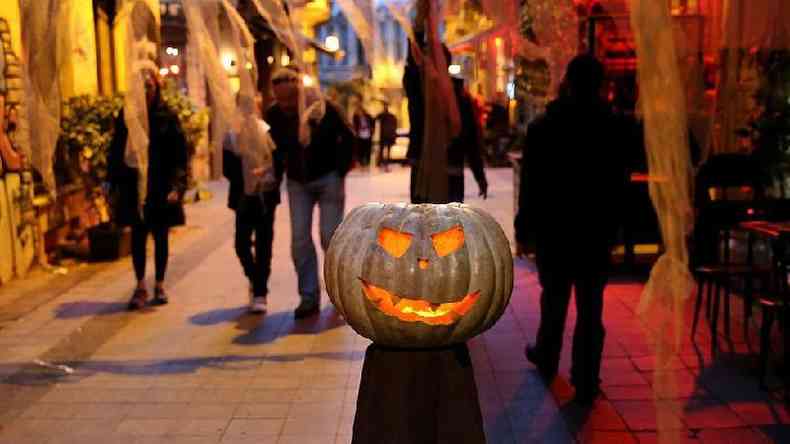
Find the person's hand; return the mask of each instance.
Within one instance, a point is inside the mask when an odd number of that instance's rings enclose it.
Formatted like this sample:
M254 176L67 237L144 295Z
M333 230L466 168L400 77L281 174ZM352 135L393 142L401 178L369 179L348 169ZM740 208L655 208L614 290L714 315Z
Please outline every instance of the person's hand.
M171 204L176 204L179 200L179 193L176 191L171 191L167 196L167 202Z
M484 179L478 183L479 187L479 196L483 198L484 200L487 199L488 193L488 185L486 180Z

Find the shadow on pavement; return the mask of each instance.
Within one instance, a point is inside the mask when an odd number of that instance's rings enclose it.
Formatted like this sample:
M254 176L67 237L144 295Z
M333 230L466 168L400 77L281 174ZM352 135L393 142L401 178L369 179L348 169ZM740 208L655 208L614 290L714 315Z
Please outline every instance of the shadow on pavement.
M57 364L72 369L73 373L68 373L53 367L46 367L30 364L20 371L3 381L2 386L33 386L57 384L75 384L86 378L102 373L135 376L148 376L155 377L171 375L187 375L197 373L200 369L207 368L226 370L231 373L244 369L246 363L252 368L266 362L299 362L308 359L321 359L339 361L363 361L365 352L359 352L329 352L286 354L256 356L226 355L158 360L122 360L114 361L104 360L65 362ZM2 364L0 370L1 371L9 364Z
M55 317L58 319L73 319L85 317L90 317L100 315L102 316L111 315L127 311L127 304L124 302L110 302L88 301L61 303L55 310Z
M245 307L217 309L195 315L189 319L194 325L211 326L223 323L236 323L236 330L244 332L233 340L233 344L246 345L259 345L273 342L280 337L296 334L304 334L316 335L346 325L343 319L332 306L326 306L319 315L300 320L294 320L292 311L282 311L264 315L257 315L249 313Z

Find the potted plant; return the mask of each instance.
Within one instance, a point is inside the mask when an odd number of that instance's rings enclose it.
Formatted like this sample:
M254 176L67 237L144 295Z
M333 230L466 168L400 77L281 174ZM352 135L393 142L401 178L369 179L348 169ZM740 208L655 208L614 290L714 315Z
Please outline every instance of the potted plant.
M62 165L63 179L83 190L89 214L82 214L86 226L79 227L72 237L82 241L87 236L87 255L94 260L112 260L129 253L129 236L113 224L107 197L102 185L106 181L108 152L114 132L114 125L123 104L122 97L118 95L108 96L80 95L71 98L63 104L59 148Z

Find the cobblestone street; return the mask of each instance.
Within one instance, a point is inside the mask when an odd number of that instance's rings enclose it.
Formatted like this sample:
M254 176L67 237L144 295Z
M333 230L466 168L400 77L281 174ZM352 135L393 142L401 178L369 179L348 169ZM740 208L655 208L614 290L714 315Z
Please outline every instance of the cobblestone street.
M54 443L350 443L359 379L367 340L359 336L338 317L324 294L320 318L294 322L292 311L297 304L296 277L291 260L287 198L277 210L273 270L270 282L269 313L263 318L246 314L247 286L233 250L233 218L226 206L226 182L212 183L213 199L188 206L187 224L174 235L167 285L172 303L133 314L124 310L134 282L129 257L115 263L84 265L60 277L37 271L32 277L0 288L0 444ZM729 341L722 341L722 354L711 360L708 334L700 327L696 346L686 337L681 355L669 368L678 383L676 394L655 402L652 386L655 354L635 313L642 286L641 282L615 278L608 288L605 313L608 330L603 364L604 396L590 412L568 403L572 394L567 382L573 313L570 317L561 373L562 377L548 390L522 353L526 342L534 340L539 316L539 289L532 265L517 259L514 295L506 314L492 330L470 342L488 441L492 444L591 442L643 443L658 442L658 425L682 443L727 443L790 442L790 413L774 396L759 389L753 366L754 340L745 341L737 324ZM368 201L407 201L409 170L397 166L389 174L353 172L347 181L347 210ZM467 176L467 203L490 211L512 240L513 189L510 169L489 169L489 200L478 199L475 182Z

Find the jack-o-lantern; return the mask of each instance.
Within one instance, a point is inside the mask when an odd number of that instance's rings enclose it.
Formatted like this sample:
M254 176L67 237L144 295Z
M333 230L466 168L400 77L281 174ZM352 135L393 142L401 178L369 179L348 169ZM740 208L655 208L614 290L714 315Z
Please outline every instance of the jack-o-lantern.
M327 290L336 308L358 333L381 345L411 348L437 347L463 342L491 327L504 312L511 296L513 281L513 264L509 242L498 223L484 211L461 204L435 205L386 204L372 203L354 209L336 231L327 252L324 273Z

